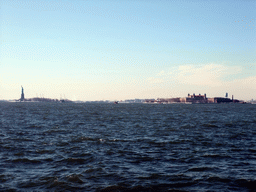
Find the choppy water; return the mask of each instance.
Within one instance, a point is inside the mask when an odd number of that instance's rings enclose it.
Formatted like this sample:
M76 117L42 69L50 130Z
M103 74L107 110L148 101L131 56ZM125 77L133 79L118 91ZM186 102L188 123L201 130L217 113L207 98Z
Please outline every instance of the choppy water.
M100 104L50 103L0 103L0 191L152 191L255 191L256 187L256 105L229 104L181 105L183 104L161 105L139 104Z

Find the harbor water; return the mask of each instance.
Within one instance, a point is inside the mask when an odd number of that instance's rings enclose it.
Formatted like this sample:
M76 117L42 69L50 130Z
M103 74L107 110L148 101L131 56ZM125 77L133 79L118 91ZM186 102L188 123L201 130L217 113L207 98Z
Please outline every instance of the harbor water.
M130 191L256 191L256 105L246 104L169 104L165 105L136 103L132 104L88 103L64 103L0 102L0 191Z

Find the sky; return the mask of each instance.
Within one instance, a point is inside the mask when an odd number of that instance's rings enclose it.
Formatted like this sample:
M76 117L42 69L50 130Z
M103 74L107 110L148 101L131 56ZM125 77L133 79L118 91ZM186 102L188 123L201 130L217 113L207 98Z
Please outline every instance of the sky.
M73 100L89 101L98 100L114 100L158 98L185 97L189 94L207 94L207 97L224 97L227 93L237 99L248 100L256 98L256 1L252 0L158 0L126 0L122 1L114 0L19 0L0 0L0 7L0 100L19 99L21 94L21 86L24 87L25 98L42 97L56 99L63 98Z

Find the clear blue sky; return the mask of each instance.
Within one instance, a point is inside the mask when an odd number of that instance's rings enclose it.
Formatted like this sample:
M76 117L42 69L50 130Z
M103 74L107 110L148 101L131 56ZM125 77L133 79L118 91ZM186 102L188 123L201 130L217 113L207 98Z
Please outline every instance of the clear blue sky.
M116 100L142 98L184 97L189 93L206 93L209 97L222 96L227 92L239 99L256 99L256 11L256 1L250 0L223 1L219 0L204 1L200 0L179 1L163 0L158 1L134 0L119 1L59 0L2 0L0 14L1 39L0 66L0 99L19 99L22 85L25 91L25 97L29 98L39 96L50 98L58 98L63 97L73 100Z

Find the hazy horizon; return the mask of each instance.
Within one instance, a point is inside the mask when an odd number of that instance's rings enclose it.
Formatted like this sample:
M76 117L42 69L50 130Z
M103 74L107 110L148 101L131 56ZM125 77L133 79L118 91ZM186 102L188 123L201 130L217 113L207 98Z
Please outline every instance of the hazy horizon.
M163 99L180 98L184 98L189 96L187 95L194 95L192 94L199 95L206 95L207 98L211 98L218 97L228 98L232 99L232 98L237 100L244 101L244 100L238 98L234 98L234 95L230 95L227 93L225 93L225 96L213 96L209 97L206 93L202 94L200 93L194 94L196 93L189 93L186 95L174 97L167 97L163 98L158 97L152 98L128 98L119 100L115 99L109 99L101 100L103 99L93 100L73 100L65 97L67 96L61 94L59 98L55 98L45 97L44 94L39 94L41 95L36 94L36 96L32 97L24 97L25 101L27 100L28 101L31 99L40 98L38 99L43 99L60 100L67 100L72 101L85 102L90 101L88 102L101 101L107 102L120 101L137 100L142 100L153 99L157 100L158 99ZM18 101L22 98L20 97L15 98L17 99L0 99L0 101ZM246 101L253 100L253 99L254 98L246 100Z
M207 94L207 97L225 97L225 92L237 99L245 100L256 99L256 40L255 15L256 1L204 1L200 0L190 1L145 1L141 0L127 1L83 1L77 0L71 1L57 0L49 1L37 0L2 0L0 4L1 8L0 19L1 32L0 71L0 100L19 99L21 92L21 84L24 88L25 98L42 97L57 99L64 98L72 100L90 101L97 100L113 100L184 97L188 94Z

